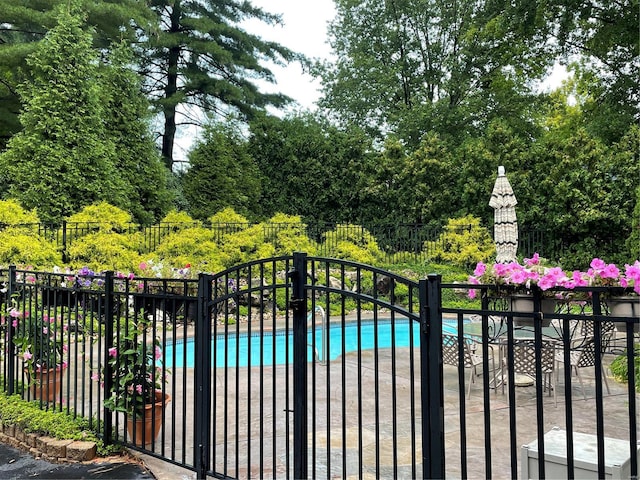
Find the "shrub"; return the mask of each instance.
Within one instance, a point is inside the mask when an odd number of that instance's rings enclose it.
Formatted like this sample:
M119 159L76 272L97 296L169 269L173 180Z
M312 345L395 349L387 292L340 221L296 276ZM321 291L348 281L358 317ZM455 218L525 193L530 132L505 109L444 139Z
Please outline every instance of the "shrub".
M0 232L0 264L5 265L13 264L18 265L36 265L43 268L62 264L62 258L55 245L43 238L34 234L23 227L10 227Z
M214 232L216 241L220 243L227 235L241 231L249 227L249 223L247 218L235 212L233 208L228 207L209 217L208 221L210 222L212 231Z
M262 225L258 224L238 232L228 234L219 248L220 256L220 262L227 268L256 259L272 257L275 253L275 247L271 244L265 241L264 229Z
M610 369L615 379L621 382L628 382L628 374L627 353L625 350L625 353L615 358L610 365ZM636 391L640 391L640 344L636 344L635 346L634 365Z
M197 225L201 225L201 222L195 220L185 212L181 211L171 210L160 222L163 223L175 224L178 229L190 228Z
M311 255L315 255L317 251L315 244L309 238L306 234L306 226L302 221L300 216L288 215L282 213L278 213L268 220L264 226L265 229L270 228L265 234L265 241L272 243L274 245L275 255L289 255L296 251L306 252Z
M444 231L435 242L425 241L424 249L431 261L449 263L467 269L471 269L480 261L487 262L495 256L495 245L487 229L480 225L480 219L471 215L455 219L449 219Z
M340 224L335 229L324 234L324 244L329 256L340 259L346 259L362 263L371 264L375 264L383 258L382 252L379 248L375 239L366 229L360 226Z
M219 271L223 268L220 258L220 248L215 241L213 232L208 229L201 227L193 227L179 230L166 236L158 246L153 255L158 261L173 268L181 268L188 264L191 265L193 271L209 272L213 273Z
M16 200L10 199L6 200L0 201L0 224L12 225L21 224L34 224L39 223L39 219L35 210L29 211L25 210Z
M76 268L87 266L96 271L114 270L119 271L134 271L141 262L140 249L143 240L141 233L129 234L101 232L88 234L74 242L69 249L69 258L72 266Z
M123 210L105 202L102 202L97 204L91 205L84 208L79 212L67 218L67 223L100 223L98 227L100 231L106 231L125 232L132 221L131 215Z

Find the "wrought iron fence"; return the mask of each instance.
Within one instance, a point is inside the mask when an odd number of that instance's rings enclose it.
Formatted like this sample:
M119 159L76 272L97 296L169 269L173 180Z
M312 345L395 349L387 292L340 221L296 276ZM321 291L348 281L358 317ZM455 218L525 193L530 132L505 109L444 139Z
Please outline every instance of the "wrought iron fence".
M318 255L333 256L339 241L349 239L364 246L372 236L376 242L386 263L427 261L438 249L444 248L446 240L441 237L445 228L436 228L420 224L377 224L363 225L320 223L308 223L303 226L303 233L316 243ZM253 225L248 223L162 223L150 226L143 226L131 223L121 226L96 222L65 222L60 225L38 223L14 225L0 224L0 230L7 228L18 228L27 229L52 241L61 252L64 262L68 261L68 252L72 243L86 235L99 232L108 233L141 233L140 252L147 253L154 251L167 236L188 228L199 227L211 230L215 235L215 242L221 242L225 235L243 230ZM566 246L549 231L520 229L519 252L526 257L536 252L549 259L559 259ZM291 223L262 223L264 236L277 244L279 233L293 228ZM472 227L460 226L461 231Z
M517 307L509 292L487 286L443 284L437 274L418 281L354 262L297 254L247 263L214 275L201 275L198 280L124 278L113 275L68 275L8 269L0 272L2 324L2 386L6 392L37 400L43 408L62 406L65 411L89 418L107 442L117 441L205 476L248 478L377 476L381 477L442 478L446 476L517 477L530 470L541 477L558 475L552 463L534 462L557 447L549 435L559 425L565 432L561 446L567 458L563 476L579 476L584 465L577 448L584 435L595 440L590 462L595 476L604 478L610 445L627 454L625 476L637 476L637 349L633 343L640 321L635 312L615 314L611 296L620 291L609 288L576 288L570 298L559 289L552 310L545 309L541 291L535 291L525 307ZM146 381L157 391L159 408L146 414L151 430L129 420L153 401L142 400ZM467 288L479 289L478 301L462 308L443 305L442 297L465 296ZM608 382L606 369L614 356L628 369L628 383ZM46 364L54 364L50 379L34 381L32 375ZM533 387L520 388L516 377L522 373ZM640 307L640 297L631 298L632 306ZM40 358L40 368L31 360Z

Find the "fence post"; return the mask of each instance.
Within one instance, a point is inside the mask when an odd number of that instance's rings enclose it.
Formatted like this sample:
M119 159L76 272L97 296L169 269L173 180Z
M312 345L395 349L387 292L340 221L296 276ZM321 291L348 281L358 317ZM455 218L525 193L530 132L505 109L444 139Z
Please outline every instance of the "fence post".
M211 324L211 309L210 305L212 294L212 279L211 275L199 274L197 312L195 322L195 370L194 374L195 380L195 422L194 443L195 467L198 480L205 480L210 461L210 435L211 413L210 409L211 391L211 337L212 333Z
M419 287L419 297L421 322L420 341L421 375L422 442L423 479L445 478L444 425L444 402L442 345L441 275L430 274L427 279L420 280Z
M67 240L67 221L63 219L62 226L62 257L63 263L68 263Z
M293 269L287 273L292 282L292 293L290 304L293 311L293 405L294 425L293 430L294 436L293 440L294 448L294 471L293 478L300 479L306 479L308 474L307 421L307 310L305 284L307 273L306 253L295 252L293 258Z
M113 277L113 271L107 271L105 274L105 301L104 328L105 334L103 358L104 365L103 414L104 421L103 424L103 436L105 444L108 445L112 443L113 417L112 412L106 407L104 402L109 399L113 385L113 368L110 364L109 349L114 346L114 299L113 290L114 286Z
M15 355L7 355L7 377L8 383L7 394L11 395L15 393L16 378L15 377L15 369L17 358L15 354L16 350L15 346L13 344L13 340L15 333L15 328L12 321L7 320L8 325L6 343L7 352L13 352ZM9 306L15 291L16 275L16 266L12 264L9 268L9 274L6 298L7 303L6 307Z

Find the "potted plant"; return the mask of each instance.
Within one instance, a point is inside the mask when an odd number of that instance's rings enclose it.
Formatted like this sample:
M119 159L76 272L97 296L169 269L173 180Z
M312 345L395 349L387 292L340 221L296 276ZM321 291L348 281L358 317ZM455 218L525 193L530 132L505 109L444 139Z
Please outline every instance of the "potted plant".
M159 338L154 338L150 343L145 343L145 321L137 323L129 322L126 326L125 331L121 331L115 345L108 350L109 363L112 368L112 380L111 395L105 402L105 406L111 410L125 413L127 420L127 430L135 445L140 446L151 443L155 440L162 424L164 407L171 399L170 395L162 392L162 355Z
M19 356L22 360L25 372L28 376L32 394L35 398L44 401L51 402L60 397L63 377L67 364L63 357L63 353L67 351L67 346L64 342L64 333L66 327L58 316L37 310L32 313L28 311L19 309L13 304L9 311L9 316L12 320L12 326L16 329L13 339L14 344L17 348Z
M633 318L640 321L640 261L636 260L633 264L626 264L624 273L613 263L609 264L598 258L593 258L589 269L580 275L588 285L615 287L610 294L606 295L604 300L610 314L615 317ZM617 323L616 328L620 331L627 331L623 324ZM633 329L637 333L640 329L640 322L636 321Z
M468 283L475 285L494 285L493 293L497 295L509 295L512 300L511 304L513 311L532 311L532 298L526 309L518 310L517 296L530 294L533 288L539 288L542 293L542 313L553 313L551 304L545 306L546 302L569 300L588 300L591 294L583 292L567 292L578 287L612 287L604 296L610 312L614 316L639 318L640 312L640 261L636 260L633 264L626 264L624 273L614 264L609 264L598 258L592 259L589 270L583 271L564 272L560 267L545 266L537 253L530 259L525 259L522 265L517 262L502 264L497 263L489 266L479 261L473 274L469 276ZM470 289L469 298L475 298L477 293L475 289ZM551 290L555 287L562 287L565 291L559 292ZM614 294L617 292L623 293L622 296Z
M545 266L539 255L535 253L530 259L525 259L522 265L518 262L486 264L479 262L476 266L473 275L469 276L468 283L475 285L494 285L489 293L495 297L501 297L507 300L506 309L515 312L533 312L534 308L533 290L537 288L541 291L541 310L544 316L543 326L548 326L551 320L549 316L555 312L556 301L563 299L562 295L552 290L553 287L564 286L568 278L561 268ZM521 325L533 325L533 319L529 317L513 316L514 323ZM474 288L469 291L469 298L475 298L477 292Z

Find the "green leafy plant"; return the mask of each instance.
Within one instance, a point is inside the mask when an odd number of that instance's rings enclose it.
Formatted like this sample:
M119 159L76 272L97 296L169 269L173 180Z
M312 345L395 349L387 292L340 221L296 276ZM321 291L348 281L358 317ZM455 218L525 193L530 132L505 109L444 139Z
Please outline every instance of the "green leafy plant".
M68 348L63 340L66 326L62 324L62 319L54 314L50 315L46 312L40 311L31 312L21 309L13 302L8 314L16 331L13 341L18 350L18 355L22 358L25 368L28 372L33 383L36 372L42 372L52 368L60 370L66 367L66 362L63 358L63 353Z
M495 246L487 229L479 225L481 220L471 215L449 220L443 232L435 242L425 242L425 250L431 252L429 256L431 261L450 263L465 268L470 268L477 263L486 261L495 256Z
M109 349L109 364L112 368L112 385L110 397L105 401L105 406L111 410L124 412L135 417L142 417L144 413L144 406L155 403L155 392L162 388L162 353L160 346L159 338L153 338L151 342L145 343L146 336L145 332L146 326L145 322L134 323L130 321L125 326L125 331L120 331L115 346Z
M9 264L20 265L38 265L42 267L51 267L62 263L62 256L53 243L40 236L37 235L27 227L10 227L0 232L0 264L9 265Z
M37 223L40 221L35 210L30 211L26 210L14 199L0 200L0 224L12 225L19 224L32 224Z
M627 350L623 354L615 358L610 365L610 369L615 379L621 382L628 382L628 371ZM640 344L635 344L634 365L636 391L640 391Z
M329 256L340 259L346 259L361 263L370 264L375 264L379 262L383 255L373 235L366 229L357 225L337 225L335 229L324 234L324 241L328 249Z
M116 444L108 446L94 433L101 430L101 423L96 420L67 414L64 410L66 407L59 405L52 407L45 411L40 408L39 402L29 402L24 400L18 395L10 395L0 392L0 422L6 426L14 425L26 432L44 435L63 440L91 441L96 443L98 455L103 456L110 455L121 451L121 446Z

